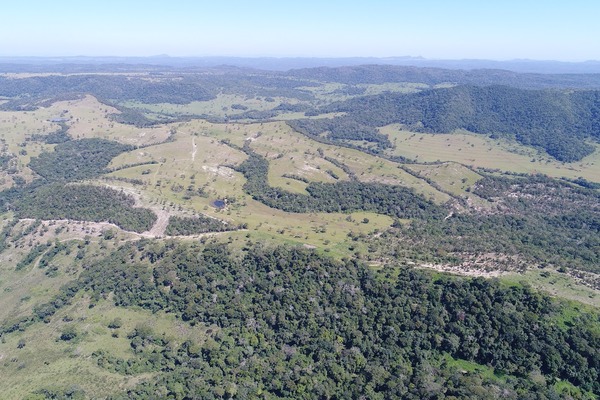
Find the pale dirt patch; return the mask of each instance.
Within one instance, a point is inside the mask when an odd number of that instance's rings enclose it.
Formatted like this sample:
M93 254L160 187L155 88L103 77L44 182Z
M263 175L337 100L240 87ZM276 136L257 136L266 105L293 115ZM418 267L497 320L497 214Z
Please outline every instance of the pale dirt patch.
M492 270L488 271L486 270L472 269L462 266L452 266L448 265L436 264L427 263L418 265L417 268L431 269L440 272L450 273L464 276L475 277L481 277L490 278L499 277L503 275L509 274L511 271Z
M159 206L155 206L149 205L142 201L142 196L141 192L131 188L109 185L104 185L107 187L125 193L135 199L135 207L145 208L149 209L157 215L157 219L151 229L138 235L142 237L150 237L148 238L162 237L168 224L170 213Z
M160 209L153 207L152 210L157 216L157 220L153 226L149 231L143 233L142 235L148 235L151 237L156 237L163 236L169 221L170 215L168 211Z
M321 171L317 168L309 164L304 164L300 169L303 171L311 172L315 172L315 171L319 172Z
M211 173L218 176L231 179L232 178L234 178L234 171L230 168L222 166L218 166L214 167L214 166L203 165L202 167L203 171Z
M196 155L197 151L197 146L195 142L195 138L193 136L192 138L192 162L196 161L195 160Z
M574 280L579 284L589 287L595 290L600 290L600 275L592 272L577 270L568 270L567 274Z
M210 232L202 234L182 236L172 236L164 235L171 215L185 215L185 212L178 212L166 209L159 205L153 205L143 201L141 192L131 188L109 185L104 186L121 191L131 196L135 199L135 206L137 207L149 209L156 214L157 219L151 229L145 232L140 233L125 231L137 237L152 238L197 238L215 235L218 233ZM109 225L118 229L123 230L115 225L106 223L101 223L99 224ZM206 217L221 221L221 220L215 217L203 214ZM229 168L219 167L221 169L231 170Z

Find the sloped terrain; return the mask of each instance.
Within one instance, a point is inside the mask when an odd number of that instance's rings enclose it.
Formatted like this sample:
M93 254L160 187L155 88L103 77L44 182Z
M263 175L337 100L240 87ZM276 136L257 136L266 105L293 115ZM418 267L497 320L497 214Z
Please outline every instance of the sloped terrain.
M35 76L9 77L0 118L0 387L7 398L476 398L593 398L598 395L600 256L598 154L592 133L582 130L560 136L561 146L581 142L590 154L579 162L557 161L547 149L534 148L519 138L519 129L544 129L536 123L560 124L582 118L593 127L595 120L574 112L572 120L561 114L575 97L587 98L594 92L550 92L455 86L442 71L398 71L366 67L349 69L346 75L320 70L279 73L228 71L153 76L143 71L128 76ZM533 107L528 126L509 118L513 110L492 112L490 107L512 102L516 97ZM478 134L472 119L510 128L497 138ZM380 112L391 107L394 113L419 113L420 127ZM485 75L493 84L501 74L456 74L456 78ZM425 117L447 125L424 126ZM117 91L110 87L126 80L127 84Z

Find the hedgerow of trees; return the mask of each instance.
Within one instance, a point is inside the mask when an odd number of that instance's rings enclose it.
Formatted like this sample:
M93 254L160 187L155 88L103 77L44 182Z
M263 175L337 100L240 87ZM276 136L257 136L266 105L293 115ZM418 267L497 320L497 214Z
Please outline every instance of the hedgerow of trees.
M259 155L246 148L248 159L235 168L248 179L244 186L244 190L254 198L271 207L290 212L333 212L372 211L400 218L439 218L443 216L443 210L439 207L416 194L410 188L374 183L366 183L355 181L341 181L330 183L310 182L306 188L308 195L293 193L268 185L268 161Z

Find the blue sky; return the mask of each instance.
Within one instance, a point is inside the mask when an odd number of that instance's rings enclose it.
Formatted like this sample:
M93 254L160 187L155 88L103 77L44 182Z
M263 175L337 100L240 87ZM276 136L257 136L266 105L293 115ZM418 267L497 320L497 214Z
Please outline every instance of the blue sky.
M537 0L445 0L395 0L345 1L333 0L273 1L269 0L191 1L117 0L77 1L6 1L2 6L0 29L0 56L60 56L89 55L144 56L162 54L174 56L272 56L276 57L419 56L435 59L452 59L473 58L503 60L521 58L573 61L600 60L600 0L545 1Z

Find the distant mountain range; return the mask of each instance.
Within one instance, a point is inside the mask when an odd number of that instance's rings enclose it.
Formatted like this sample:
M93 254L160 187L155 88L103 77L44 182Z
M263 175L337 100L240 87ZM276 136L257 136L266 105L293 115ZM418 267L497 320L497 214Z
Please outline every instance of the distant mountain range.
M45 66L44 70L48 72L48 66L71 65L78 65L81 69L88 70L96 69L100 66L132 65L150 67L156 66L180 68L208 68L226 65L243 68L279 71L294 69L320 67L333 67L375 64L382 65L429 67L453 69L499 69L525 73L579 73L600 73L600 61L568 62L545 60L533 60L523 59L502 61L470 59L456 60L445 60L427 59L419 57L389 57L385 58L365 57L333 58L314 58L302 57L286 58L264 57L171 57L167 55L158 55L150 57L92 57L84 56L62 57L0 57L0 72L8 72L17 67L19 71L23 71L25 65L34 72L40 66Z

